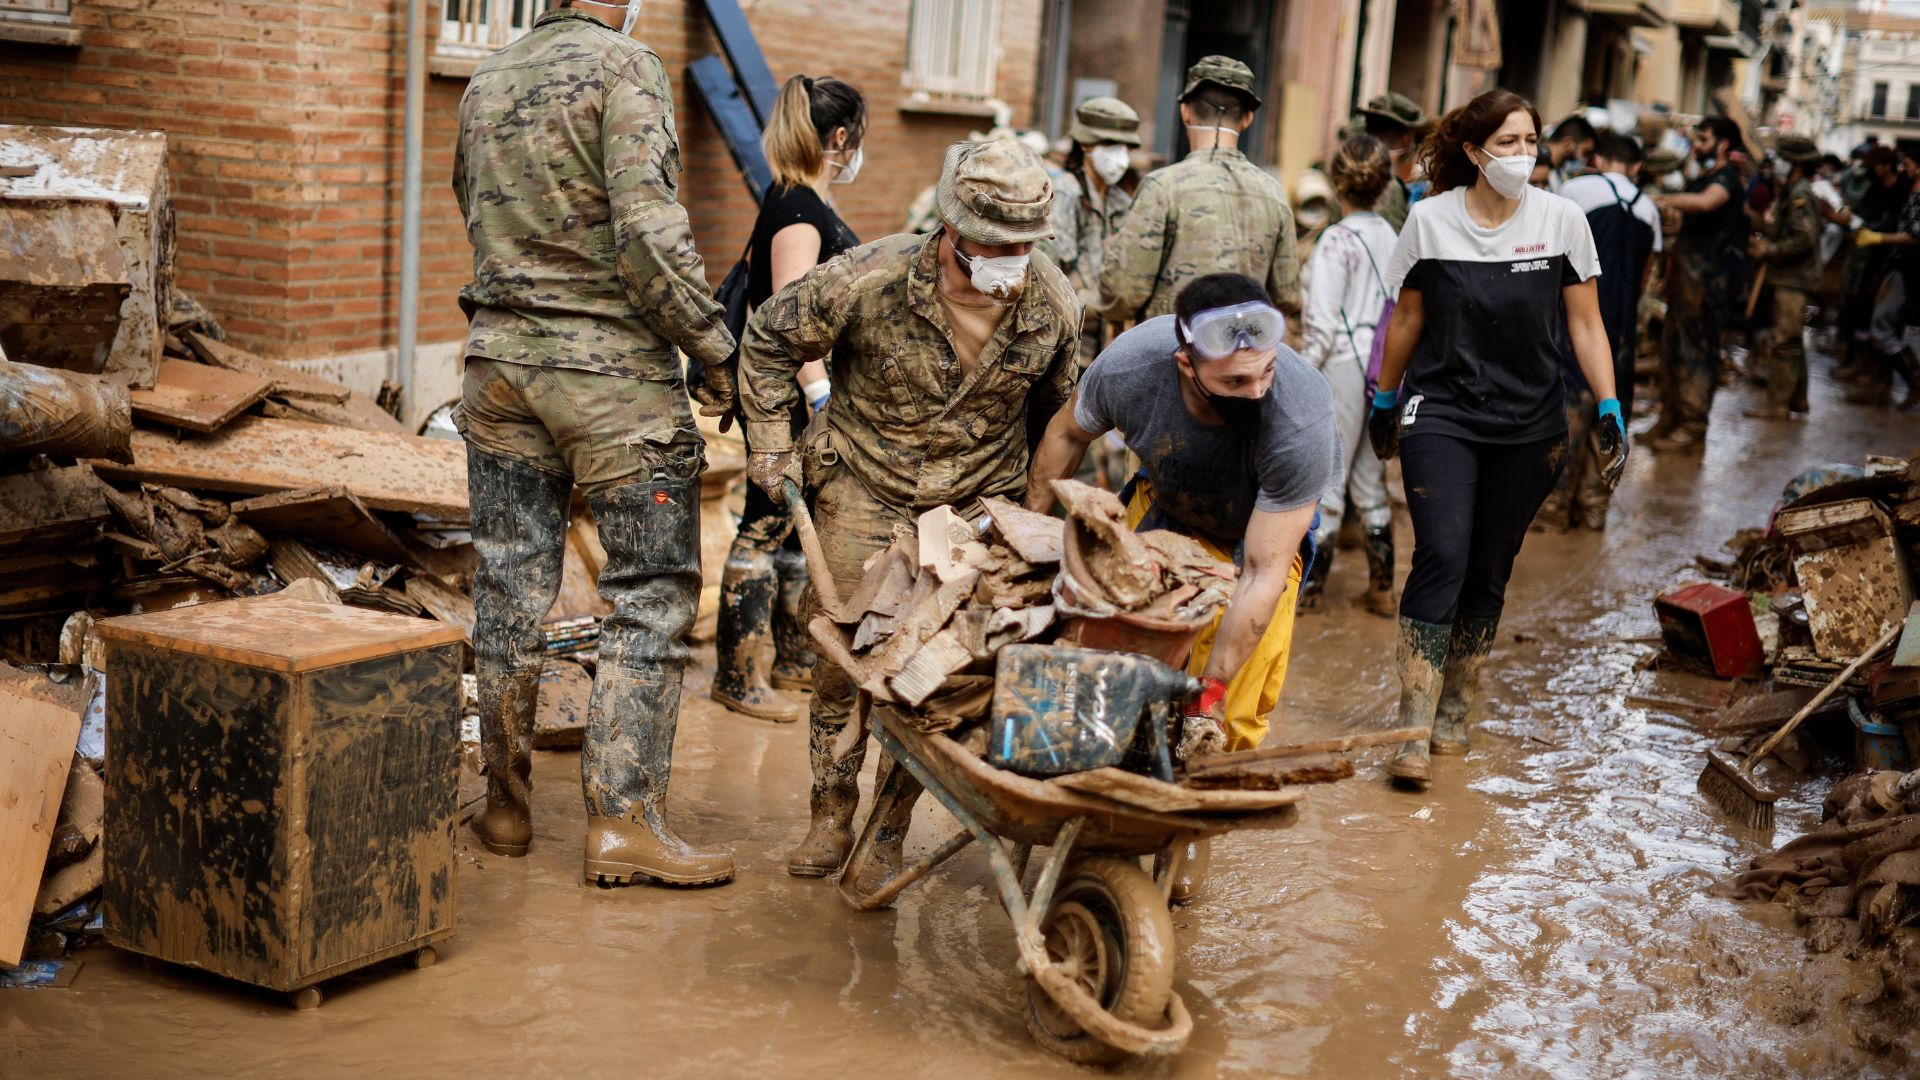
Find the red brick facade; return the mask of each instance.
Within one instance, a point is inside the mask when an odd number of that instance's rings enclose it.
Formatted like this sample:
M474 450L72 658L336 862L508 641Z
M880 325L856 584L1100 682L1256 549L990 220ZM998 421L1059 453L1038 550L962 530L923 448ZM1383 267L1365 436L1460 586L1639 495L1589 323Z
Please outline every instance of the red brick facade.
M0 122L167 130L178 220L178 287L208 304L240 342L272 357L302 359L393 347L397 320L405 7L401 0L75 0L72 19L83 35L79 48L0 42ZM909 0L758 0L747 13L775 74L831 74L859 85L868 95L873 122L860 181L835 193L850 224L863 239L896 231L912 198L936 176L943 147L989 120L901 111ZM683 79L688 61L719 49L695 0L649 0L636 35L657 49L675 78L684 166L683 191L710 274L717 281L743 245L755 211L723 145ZM470 273L470 254L448 182L462 78L430 77L426 97L420 342L455 341L464 330L454 294ZM1040 0L1005 0L997 91L1023 125L1033 106ZM426 0L434 26L439 4Z

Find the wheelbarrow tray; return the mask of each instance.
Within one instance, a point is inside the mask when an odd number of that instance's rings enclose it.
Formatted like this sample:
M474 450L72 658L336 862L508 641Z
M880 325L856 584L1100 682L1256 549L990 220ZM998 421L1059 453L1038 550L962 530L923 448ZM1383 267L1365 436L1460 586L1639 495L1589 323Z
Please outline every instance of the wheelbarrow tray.
M1049 846L1067 820L1085 819L1073 846L1078 850L1119 855L1144 855L1213 835L1245 829L1279 829L1295 825L1302 791L1261 793L1292 801L1256 812L1158 811L1071 789L995 767L945 735L918 732L888 710L874 710L875 734L887 749L922 775L922 783L950 810L958 806L987 832L1021 845Z

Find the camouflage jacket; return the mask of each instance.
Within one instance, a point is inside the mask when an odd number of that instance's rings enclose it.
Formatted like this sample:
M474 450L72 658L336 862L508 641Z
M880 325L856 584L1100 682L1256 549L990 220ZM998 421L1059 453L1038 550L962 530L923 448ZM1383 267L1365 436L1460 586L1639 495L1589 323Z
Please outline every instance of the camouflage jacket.
M1142 320L1173 312L1175 295L1189 282L1210 273L1240 272L1264 283L1274 302L1291 318L1297 318L1302 308L1294 220L1281 183L1249 161L1236 149L1196 150L1181 161L1150 173L1143 181L1119 230L1109 238L1099 279L1104 317L1117 321Z
M1769 280L1776 286L1811 290L1819 287L1822 268L1819 260L1818 243L1822 222L1809 181L1803 178L1792 185L1783 196L1775 202L1761 223L1759 231L1764 238L1758 258L1768 265Z
M1385 220L1397 233L1402 229L1409 214L1411 205L1406 184L1397 177L1392 176L1372 208L1373 212Z
M1029 427L1040 430L1069 399L1076 377L1080 312L1066 279L1043 253L1032 259L1026 289L968 373L962 375L944 309L936 296L941 231L926 235L898 234L853 249L816 267L753 312L744 335L740 364L741 400L748 442L758 452L791 448L790 410L797 394L796 372L804 361L825 356L835 389L823 418L834 450L876 498L895 509L914 512L991 495L1015 495L1024 490L1029 457Z
M1124 185L1130 181L1136 185L1140 178L1137 172L1130 172L1120 184L1109 185L1100 207L1095 206L1082 178L1064 172L1056 184L1050 217L1055 236L1037 244L1067 276L1077 294L1085 295L1097 291L1105 246L1109 238L1117 231L1133 202L1133 196Z
M496 360L666 381L680 378L675 345L706 365L726 362L734 346L710 293L684 208L677 201L679 158L669 80L657 54L578 10L562 9L544 14L527 33L480 64L462 98L453 185L474 251L474 278L459 294L470 324L466 353Z

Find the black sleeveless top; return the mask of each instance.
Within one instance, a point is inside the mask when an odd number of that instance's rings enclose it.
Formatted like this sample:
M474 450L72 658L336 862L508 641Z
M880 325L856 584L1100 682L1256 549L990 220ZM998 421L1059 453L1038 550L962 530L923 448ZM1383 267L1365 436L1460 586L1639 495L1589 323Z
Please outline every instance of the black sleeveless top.
M788 186L776 183L765 196L752 233L749 260L748 303L756 308L765 303L773 293L770 274L771 246L774 235L791 224L805 224L813 226L822 238L818 262L824 262L857 245L859 241L838 215L811 186Z

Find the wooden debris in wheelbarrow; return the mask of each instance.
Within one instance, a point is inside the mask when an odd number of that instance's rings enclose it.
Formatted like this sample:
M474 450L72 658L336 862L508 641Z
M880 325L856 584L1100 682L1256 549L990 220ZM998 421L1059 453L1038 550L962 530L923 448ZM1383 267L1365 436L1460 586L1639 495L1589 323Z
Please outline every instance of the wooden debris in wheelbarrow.
M1145 542L1127 523L1124 508L1114 493L1073 480L1053 480L1052 488L1067 510L1071 528L1083 534L1076 551L1086 573L1078 583L1121 610L1131 610L1149 603L1161 584L1157 564ZM1075 570L1077 579L1083 576L1070 562L1069 569Z
M1366 732L1316 741L1200 757L1188 763L1179 783L1190 788L1214 790L1261 790L1282 789L1291 785L1331 782L1352 777L1355 768L1347 758L1332 756L1356 749L1426 739L1430 733L1429 727L1410 727L1380 731Z
M1169 622L1197 623L1208 619L1230 599L1239 573L1231 563L1215 558L1198 540L1170 530L1152 530L1136 534L1126 524L1126 511L1115 494L1070 480L1053 482L1055 490L1067 507L1068 518L1057 590L1076 615L1097 620L1124 615Z
M1232 790L1199 790L1168 783L1118 768L1107 767L1055 777L1046 782L1085 794L1099 796L1132 806L1168 813L1202 813L1247 812L1274 809L1299 802L1304 794L1297 787L1250 791Z
M1030 511L1004 498L990 497L982 501L996 532L1012 551L1028 564L1058 564L1063 556L1064 522L1060 519Z

